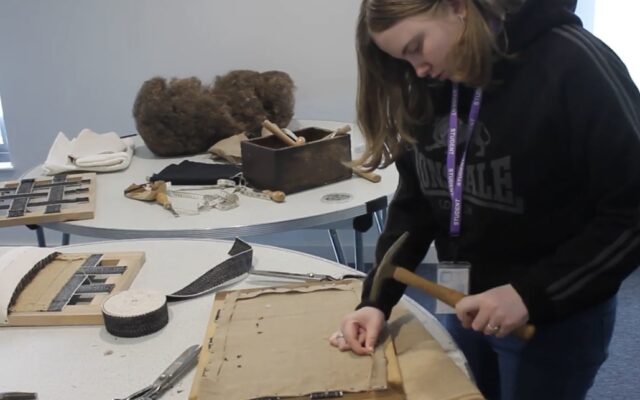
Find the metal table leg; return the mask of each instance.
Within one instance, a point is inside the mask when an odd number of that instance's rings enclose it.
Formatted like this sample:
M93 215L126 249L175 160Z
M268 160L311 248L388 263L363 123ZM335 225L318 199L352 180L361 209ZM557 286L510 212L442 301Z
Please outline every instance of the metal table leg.
M366 214L355 218L354 218L353 222L354 234L354 268L358 270L364 270L363 249L363 233L369 230L373 223L373 217L372 219L373 211Z
M355 233L355 260L354 264L356 269L364 271L365 268L363 254L363 233L369 230L373 224L374 219L379 233L381 233L384 226L384 219L387 206L387 197L381 197L366 203L367 214L354 218L353 222L353 226Z
M46 241L43 229L41 226L37 226L36 231L37 240L39 248L40 247L46 247Z
M35 230L37 239L38 247L47 247L45 235L44 230L40 225L26 225L28 229ZM61 244L64 246L69 245L70 241L70 234L66 233L63 233L62 238Z
M375 220L378 233L382 233L384 226L384 217L383 212L384 211L380 210L373 213L374 220Z
M335 257L337 262L344 265L347 265L346 262L342 246L340 242L339 237L335 229L329 229L328 231L330 238Z
M26 225L27 228L31 230L35 230L36 231L36 235L37 241L39 247L46 247L46 241L43 229L42 226L29 224L30 225Z
M363 233L355 229L355 233L354 237L355 241L354 256L354 268L359 271L364 271L363 247Z

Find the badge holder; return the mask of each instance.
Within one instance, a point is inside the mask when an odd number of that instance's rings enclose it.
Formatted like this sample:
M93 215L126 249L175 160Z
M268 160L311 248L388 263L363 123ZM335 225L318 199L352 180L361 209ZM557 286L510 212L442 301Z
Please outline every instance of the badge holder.
M441 262L437 264L437 283L443 286L456 290L465 294L465 295L469 293L469 281L471 264L466 262ZM437 299L435 310L436 314L454 314L455 310L453 308Z

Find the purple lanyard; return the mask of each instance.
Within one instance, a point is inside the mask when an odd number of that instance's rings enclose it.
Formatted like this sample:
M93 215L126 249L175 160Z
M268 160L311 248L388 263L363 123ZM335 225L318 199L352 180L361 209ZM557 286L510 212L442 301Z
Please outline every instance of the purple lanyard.
M447 146L447 156L446 161L447 181L451 199L450 235L456 237L460 235L462 214L461 214L463 189L462 189L466 156L469 144L478 116L482 99L482 89L476 89L469 114L467 135L463 154L462 154L457 173L455 172L456 166L456 160L458 125L458 108L459 88L457 82L452 85L452 102L449 123L449 128Z

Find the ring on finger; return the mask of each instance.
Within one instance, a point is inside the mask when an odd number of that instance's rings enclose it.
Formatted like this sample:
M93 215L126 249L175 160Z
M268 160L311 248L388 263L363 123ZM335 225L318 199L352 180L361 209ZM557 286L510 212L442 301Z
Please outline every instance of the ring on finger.
M493 333L497 333L501 328L501 326L499 325L493 325L490 323L488 324L487 325L487 329Z

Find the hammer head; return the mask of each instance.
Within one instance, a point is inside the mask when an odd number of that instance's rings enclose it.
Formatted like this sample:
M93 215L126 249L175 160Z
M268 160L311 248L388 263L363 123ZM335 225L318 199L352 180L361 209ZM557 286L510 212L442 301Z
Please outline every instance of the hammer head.
M389 247L376 269L369 295L369 301L374 302L378 301L382 286L387 279L392 279L394 271L396 267L393 262L393 260L398 250L404 243L410 233L405 232Z

